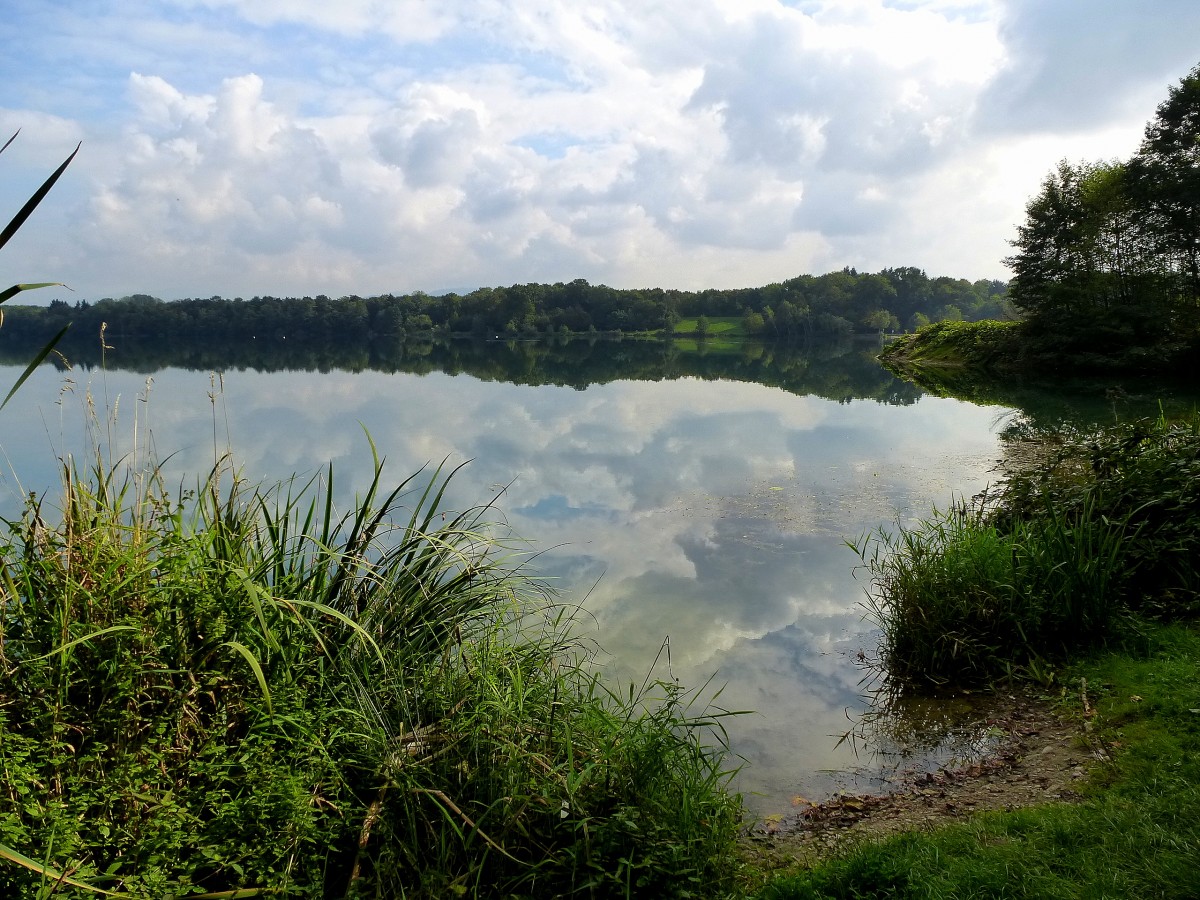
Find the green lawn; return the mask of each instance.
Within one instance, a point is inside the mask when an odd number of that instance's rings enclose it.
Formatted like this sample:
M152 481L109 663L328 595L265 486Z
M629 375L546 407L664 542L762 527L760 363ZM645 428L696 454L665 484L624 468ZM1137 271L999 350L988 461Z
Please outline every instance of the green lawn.
M750 336L745 332L741 317L706 317L708 326L707 333L709 337L732 338L745 338ZM680 319L674 329L676 334L694 336L698 329L699 317Z

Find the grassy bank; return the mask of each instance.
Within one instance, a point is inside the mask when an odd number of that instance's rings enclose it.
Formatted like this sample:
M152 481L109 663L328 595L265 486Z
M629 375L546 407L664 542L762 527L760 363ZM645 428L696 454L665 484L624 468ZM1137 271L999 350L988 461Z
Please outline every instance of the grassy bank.
M966 823L926 833L915 832L853 848L820 867L776 879L756 894L757 900L840 900L876 898L963 898L1038 898L1195 898L1200 879L1196 869L1200 843L1200 636L1190 627L1147 626L1139 641L1121 651L1103 653L1062 673L1071 707L1080 710L1079 689L1085 684L1090 708L1088 744L1078 749L1081 759L1100 751L1104 757L1081 787L1081 802L978 815Z
M114 470L99 459L88 472L65 468L61 505L34 498L0 543L0 897L196 897L713 896L730 884L740 804L724 790L729 776L718 720L673 681L612 690L596 678L570 635L569 615L525 571L486 507L455 514L441 505L449 475L416 476L386 489L380 462L369 490L344 514L334 507L331 471L309 483L254 488L219 467L193 491L170 491L157 478Z
M1015 672L1041 677L1057 660L1120 634L1136 613L1168 619L1192 618L1200 607L1200 579L1195 562L1200 556L1200 415L1181 421L1145 421L1095 432L1059 434L1054 453L1032 470L1013 473L992 491L916 525L868 534L853 544L871 577L872 614L884 632L883 665L893 680L928 684L986 682Z
M1014 474L989 494L916 526L867 535L855 545L871 575L873 611L884 632L883 661L892 688L902 691L992 683L1009 676L1028 677L1085 721L1079 756L1097 763L1079 802L974 816L968 823L854 847L821 866L772 881L756 895L761 900L817 900L821 898L969 898L1196 897L1200 882L1194 865L1200 854L1200 633L1194 625L1200 591L1200 415L1181 421L1143 422L1092 433L1059 435L1059 450L1034 469Z
M1014 368L1020 355L1021 328L1019 323L987 320L978 322L945 321L925 326L913 334L902 336L887 346L880 354L881 361L895 366L956 368L968 367L982 370Z
M881 362L903 376L913 375L922 384L936 390L943 379L954 385L960 382L955 370L967 370L977 373L1015 373L1035 378L1058 378L1076 375L1096 375L1117 373L1190 379L1200 361L1200 340L1193 331L1152 341L1137 339L1123 327L1110 328L1091 321L1065 321L1049 328L1045 323L985 321L971 322L939 322L898 338L879 355Z

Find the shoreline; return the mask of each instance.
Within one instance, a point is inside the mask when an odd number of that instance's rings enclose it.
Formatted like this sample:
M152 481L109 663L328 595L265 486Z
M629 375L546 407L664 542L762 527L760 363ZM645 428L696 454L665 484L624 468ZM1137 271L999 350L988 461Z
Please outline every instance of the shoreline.
M977 812L1009 810L1048 803L1074 803L1083 799L1078 790L1094 767L1109 759L1109 751L1089 732L1091 707L1084 691L1074 696L1068 709L1068 696L1050 698L1032 688L997 693L979 712L979 724L1005 732L995 749L968 764L908 775L887 793L842 794L787 815L768 817L752 824L741 837L741 853L765 872L816 864L859 841L880 839L903 832L920 831L967 820Z

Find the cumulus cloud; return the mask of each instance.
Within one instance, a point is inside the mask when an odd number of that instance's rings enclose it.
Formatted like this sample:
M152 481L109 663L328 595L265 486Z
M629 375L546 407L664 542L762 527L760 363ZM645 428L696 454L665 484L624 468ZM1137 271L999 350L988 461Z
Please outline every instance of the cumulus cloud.
M471 166L484 134L483 122L486 112L465 95L435 86L416 85L402 104L397 104L375 122L370 133L373 146L383 161L401 171L407 184L416 188L450 185L458 186Z
M981 98L980 126L1013 131L1041 130L1062 133L1103 126L1115 117L1149 120L1155 104L1165 98L1166 89L1200 61L1194 35L1200 32L1200 6L1188 0L1167 0L1155 4L1152 15L1144 5L1123 0L1061 0L1050 4L1041 0L1005 0L999 33L1008 53L1004 70Z
M1172 0L1173 16L1149 16L1117 0L1095 7L1008 0L837 1L711 0L654 4L602 0L584 5L532 0L325 4L271 0L140 0L137 6L65 20L22 7L16 26L46 35L32 50L31 69L55 88L53 105L34 74L18 73L12 91L32 98L28 109L0 110L4 121L56 122L85 139L80 180L65 180L48 212L55 241L68 225L72 250L53 249L51 238L24 242L87 296L146 291L164 296L341 293L466 289L488 284L585 278L618 286L739 287L851 265L866 269L905 264L965 277L996 277L1025 200L1049 165L1076 147L1040 141L1052 133L1102 155L1128 152L1168 82L1189 68L1186 24L1198 16L1184 0ZM62 77L65 54L79 75Z
M171 271L197 273L185 283L198 295L208 296L201 274L222 266L244 271L286 259L298 264L300 248L336 233L343 219L340 197L343 185L338 161L313 130L277 110L264 96L263 80L254 74L225 79L214 94L186 95L159 77L134 73L129 80L130 97L139 114L123 140L127 155L118 163L119 170L93 194L87 250L95 254L103 247L120 247L132 290L135 271L156 279ZM314 262L316 268L329 263L328 258Z

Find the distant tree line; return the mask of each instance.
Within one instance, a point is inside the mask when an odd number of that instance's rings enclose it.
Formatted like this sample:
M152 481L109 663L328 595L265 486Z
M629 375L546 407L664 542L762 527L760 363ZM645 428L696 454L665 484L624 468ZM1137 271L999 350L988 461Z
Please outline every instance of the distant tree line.
M71 322L73 332L97 335L103 324L109 338L132 337L202 341L235 338L305 342L385 340L432 334L471 335L483 337L589 333L670 332L683 317L740 317L748 334L772 341L799 342L815 337L913 329L932 321L1004 317L1008 311L1005 283L932 277L915 268L899 268L868 274L849 269L818 276L805 275L761 287L725 290L616 289L578 279L568 283L516 285L434 296L419 292L402 295L282 298L272 297L163 300L143 294L71 304L56 299L47 307L10 308L4 339L40 338Z
M1198 65L1172 89L1147 126L1139 149L1129 160L1057 164L1028 204L1025 223L1018 229L1014 255L1005 261L1015 274L1010 284L1010 299L1024 314L1023 334L1028 352L1045 357L1063 354L1126 365L1158 365L1165 359L1186 359L1200 348L1200 69Z

